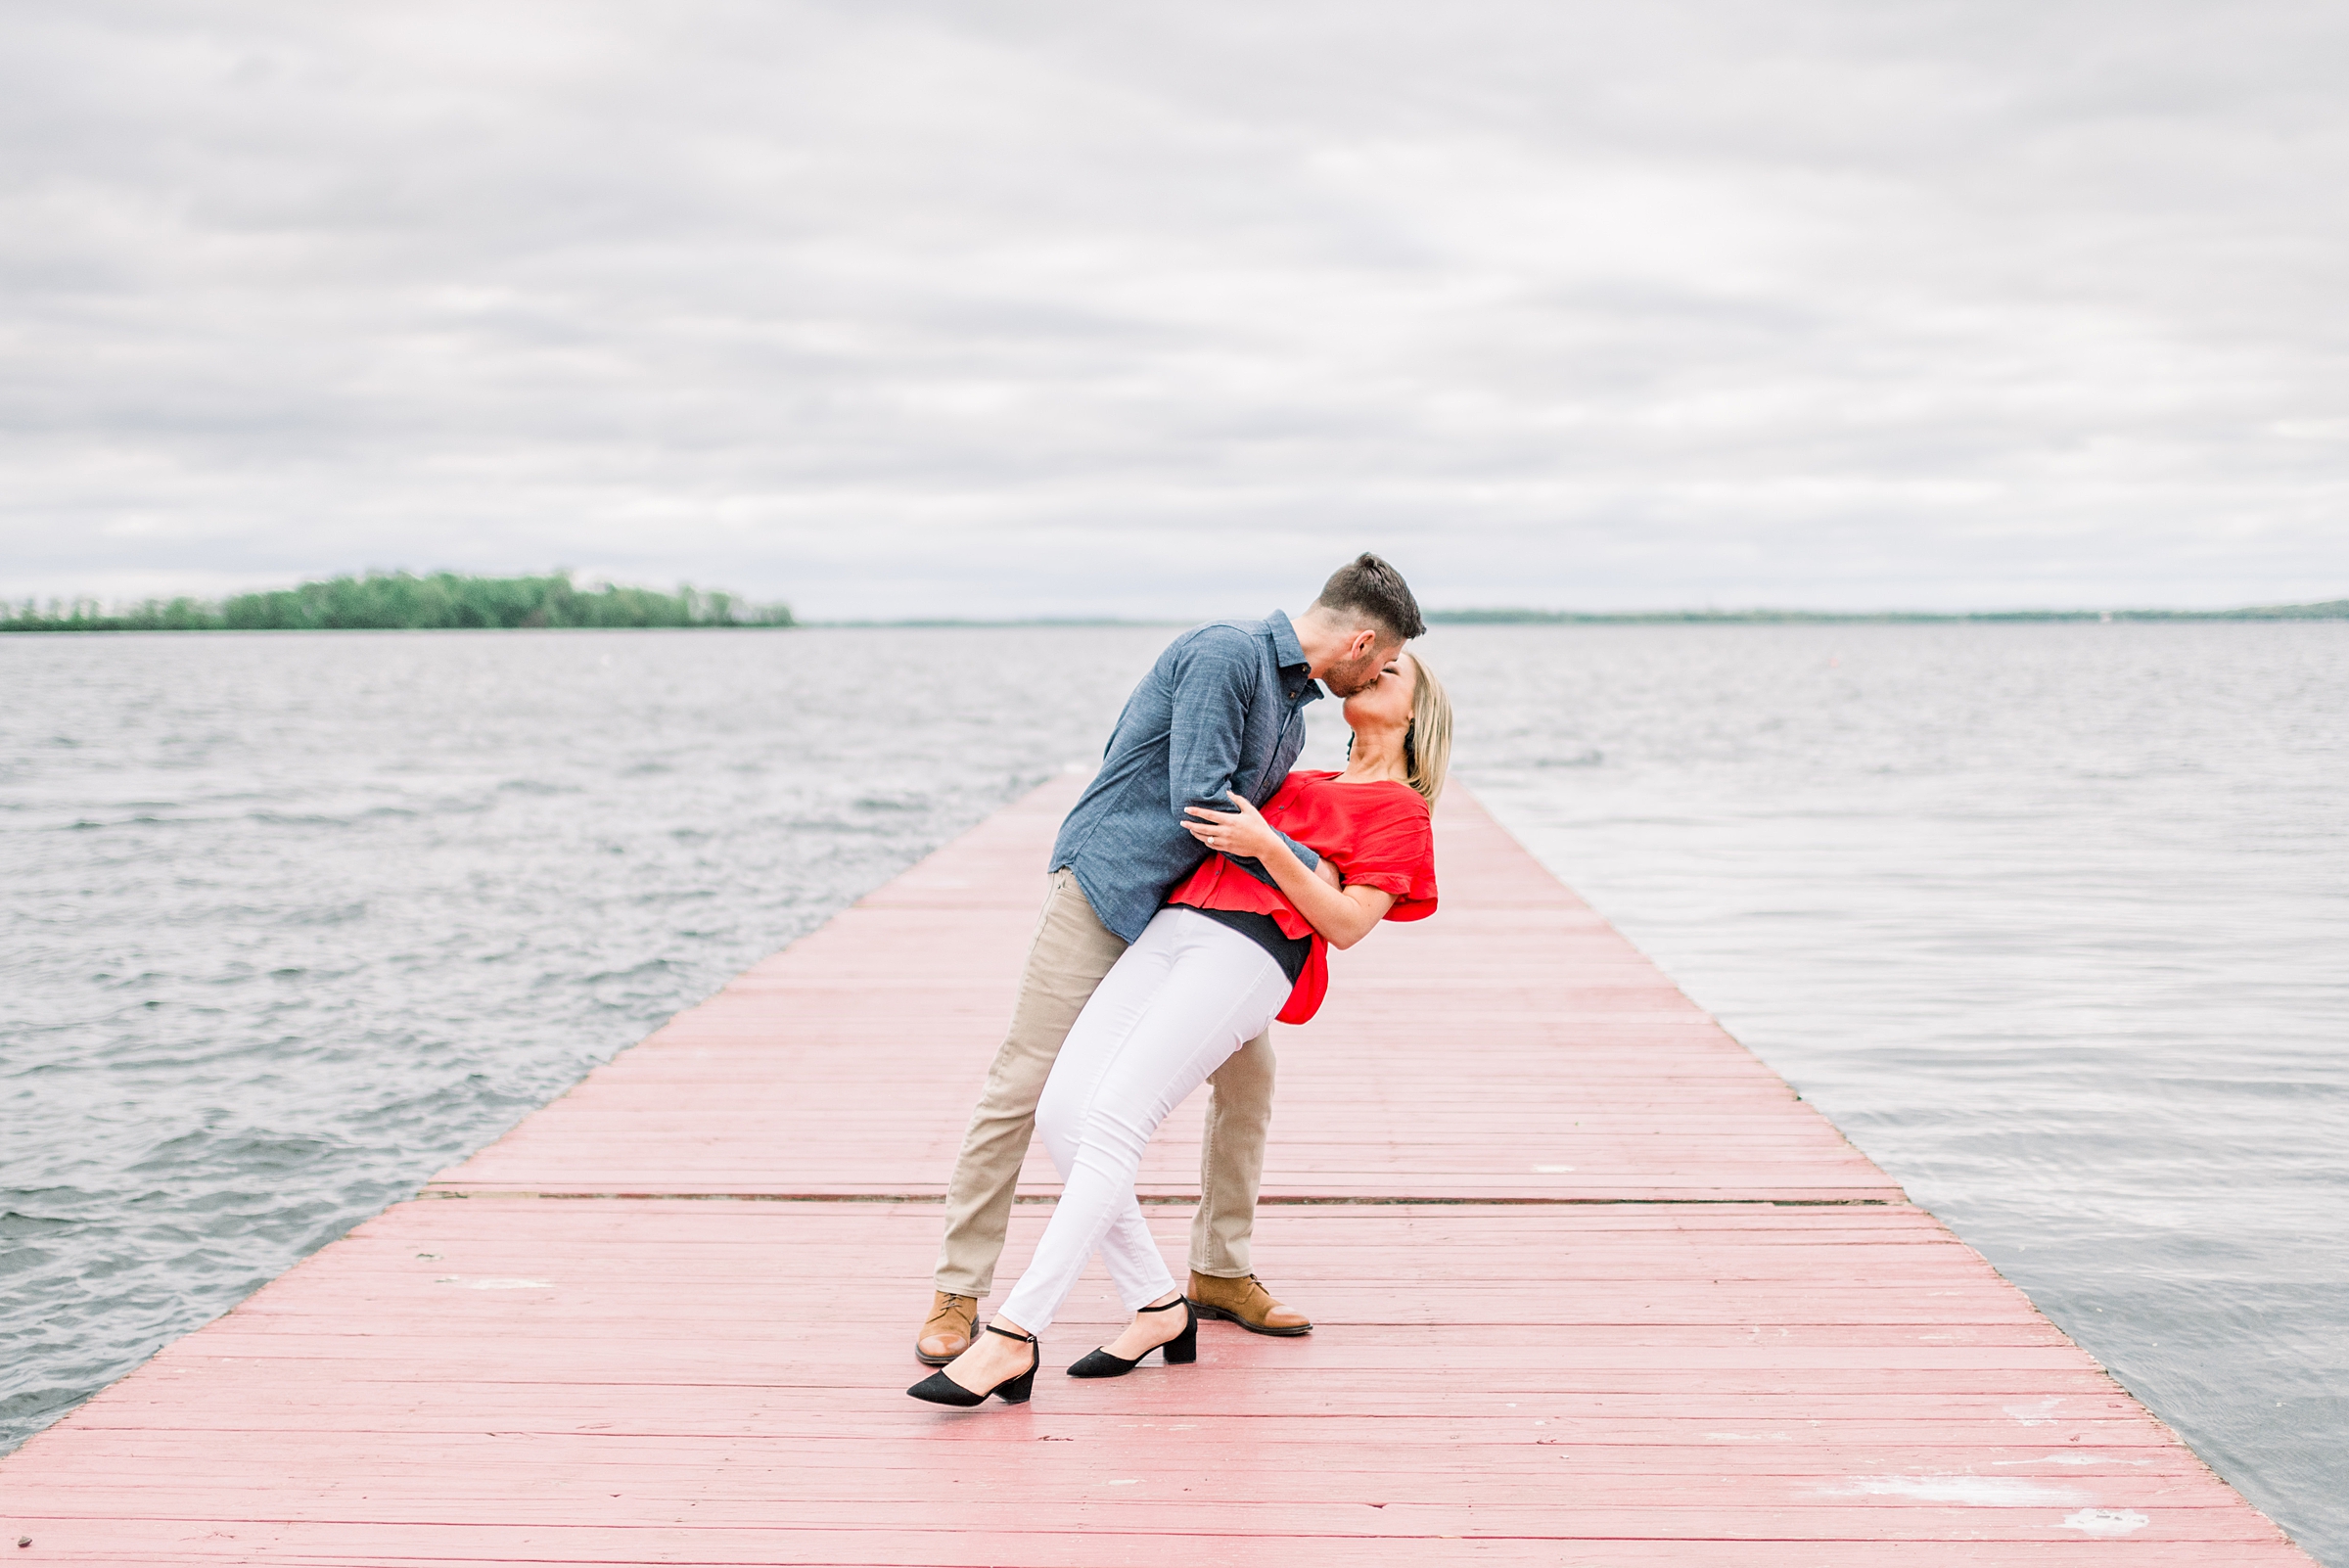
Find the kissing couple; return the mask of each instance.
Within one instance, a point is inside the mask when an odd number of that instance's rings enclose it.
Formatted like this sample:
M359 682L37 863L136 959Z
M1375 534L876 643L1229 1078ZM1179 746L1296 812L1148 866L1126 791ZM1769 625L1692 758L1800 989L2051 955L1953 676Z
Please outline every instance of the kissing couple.
M1310 1020L1327 992L1327 947L1351 947L1383 920L1423 919L1437 907L1431 812L1446 778L1451 728L1449 701L1433 674L1405 649L1426 629L1414 597L1393 566L1366 553L1337 571L1303 616L1208 623L1174 639L1127 701L1094 778L1062 824L1049 864L1049 886L1007 1036L992 1064L950 1180L933 1309L917 1334L918 1359L941 1369L907 1392L928 1403L964 1407L1031 1399L1041 1339L1096 1249L1133 1319L1119 1336L1067 1367L1073 1377L1119 1377L1156 1349L1173 1364L1196 1360L1198 1318L1227 1319L1261 1335L1304 1335L1311 1319L1276 1300L1254 1275L1249 1252L1275 1070L1268 1025ZM1146 1226L1133 1187L1141 1154L1161 1122L1204 1081L1212 1086L1186 1292L1177 1288ZM1060 1175L1063 1191L1029 1267L982 1332L977 1302L990 1290L1021 1166L1036 1130ZM1304 711L1324 686L1342 700L1353 739L1343 772L1290 771L1305 742Z

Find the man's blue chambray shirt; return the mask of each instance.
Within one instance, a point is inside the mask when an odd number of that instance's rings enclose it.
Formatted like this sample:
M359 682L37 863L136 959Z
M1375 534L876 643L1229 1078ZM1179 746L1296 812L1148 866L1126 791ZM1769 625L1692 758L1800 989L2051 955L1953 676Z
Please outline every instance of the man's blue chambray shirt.
M1182 826L1186 805L1235 789L1260 807L1275 792L1297 759L1305 739L1304 706L1324 695L1313 678L1291 621L1277 610L1262 622L1217 622L1186 632L1172 642L1128 699L1107 745L1100 770L1064 821L1053 850L1050 869L1071 868L1091 907L1108 928L1129 943L1138 938L1174 886L1203 862L1209 853ZM1290 842L1309 866L1319 863L1314 852Z

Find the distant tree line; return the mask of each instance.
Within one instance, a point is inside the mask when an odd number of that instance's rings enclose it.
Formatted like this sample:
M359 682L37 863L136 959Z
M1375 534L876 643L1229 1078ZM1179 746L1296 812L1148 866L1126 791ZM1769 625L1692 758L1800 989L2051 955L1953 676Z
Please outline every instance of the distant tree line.
M441 573L419 576L402 572L305 582L295 588L236 595L216 602L184 597L108 609L89 599L0 607L0 631L460 629L483 628L787 626L795 623L787 606L750 604L731 595L680 586L674 593L607 584L582 589L564 573L540 576L489 577Z
M2349 598L2326 602L2208 611L2147 610L2108 610L1968 612L1818 612L1791 610L1623 612L1615 613L1501 609L1427 611L1424 618L1429 623L1475 624L1896 623L2272 621L2349 620Z

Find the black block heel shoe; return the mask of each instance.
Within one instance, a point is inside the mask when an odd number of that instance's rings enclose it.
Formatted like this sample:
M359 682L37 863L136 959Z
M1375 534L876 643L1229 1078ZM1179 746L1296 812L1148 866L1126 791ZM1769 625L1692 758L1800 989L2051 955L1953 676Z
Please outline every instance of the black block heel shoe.
M1185 1325L1176 1336L1160 1347L1168 1364L1191 1363L1197 1360L1197 1314L1191 1311L1187 1298L1178 1297L1176 1301L1139 1310L1143 1312L1164 1312L1179 1305L1185 1309ZM1125 1359L1097 1347L1067 1369L1070 1376L1084 1378L1104 1378L1121 1376L1133 1370L1143 1358Z
M1031 1366L1024 1372L1001 1382L988 1390L974 1392L955 1382L942 1369L907 1390L911 1397L938 1405L961 1407L973 1407L984 1404L991 1394L1010 1404L1023 1404L1030 1400L1036 1371L1040 1363L1040 1346L1036 1336L1022 1334L990 1324L984 1331L1025 1342L1032 1347Z

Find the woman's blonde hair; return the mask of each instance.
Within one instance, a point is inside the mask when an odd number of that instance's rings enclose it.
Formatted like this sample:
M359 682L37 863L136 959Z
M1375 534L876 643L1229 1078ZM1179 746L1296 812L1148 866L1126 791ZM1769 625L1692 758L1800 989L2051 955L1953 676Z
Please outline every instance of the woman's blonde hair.
M1432 811L1445 786L1451 745L1451 706L1442 684L1418 654L1411 655L1416 674L1412 703L1412 719L1404 741L1407 783L1424 798Z

